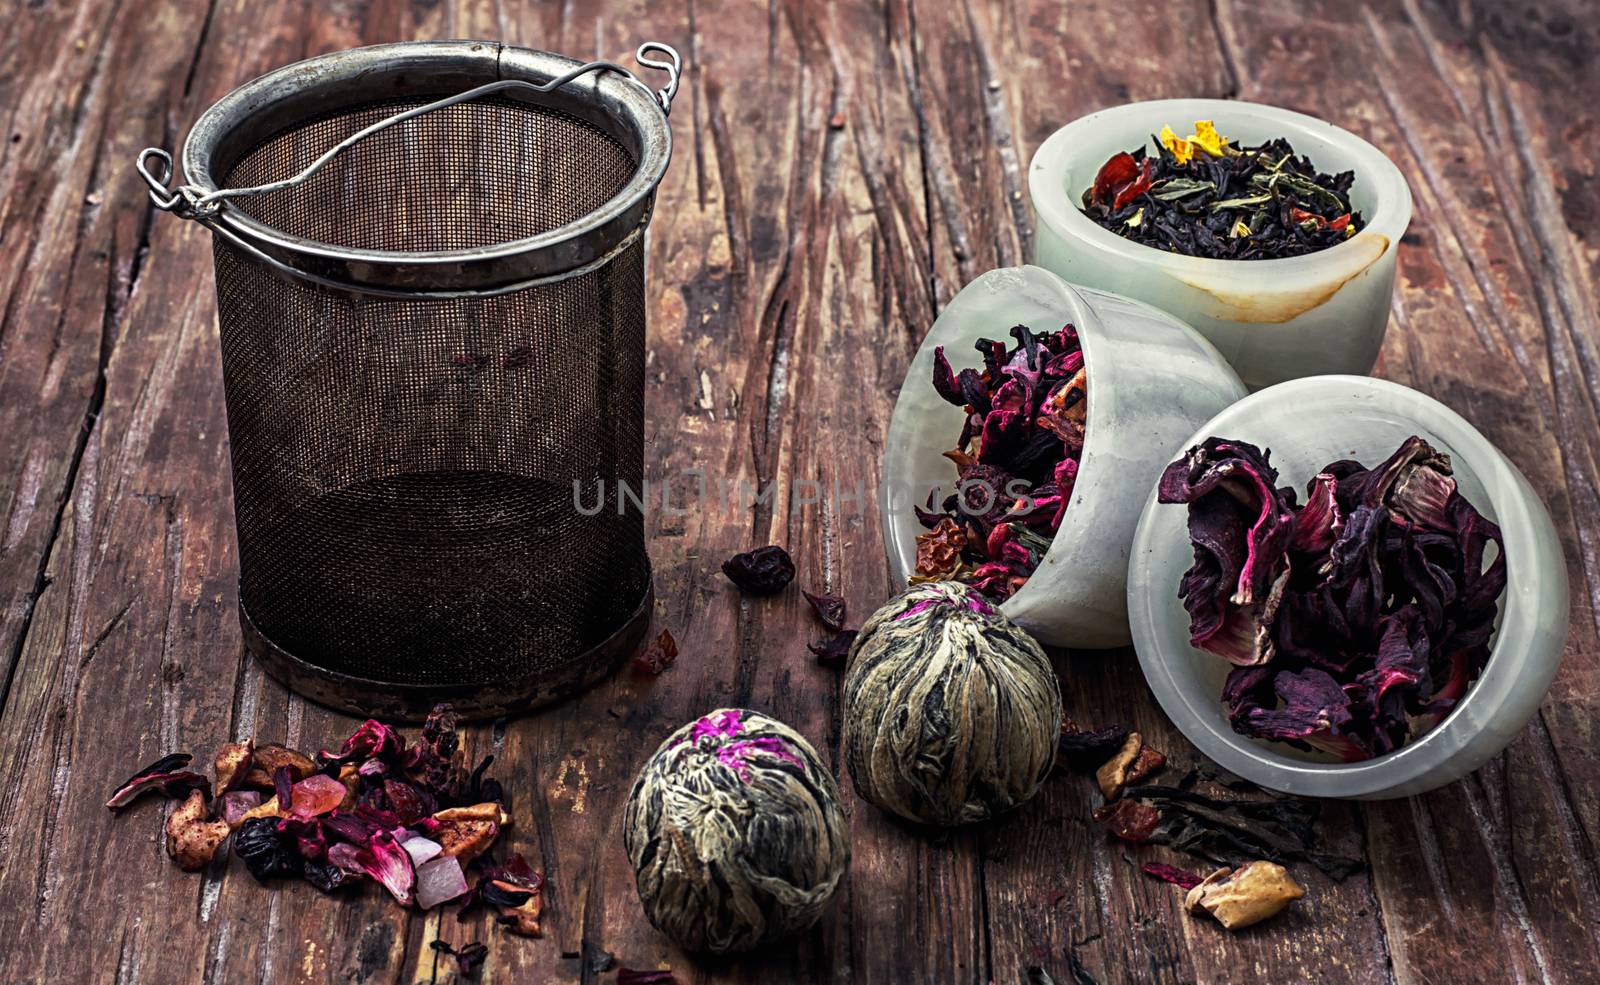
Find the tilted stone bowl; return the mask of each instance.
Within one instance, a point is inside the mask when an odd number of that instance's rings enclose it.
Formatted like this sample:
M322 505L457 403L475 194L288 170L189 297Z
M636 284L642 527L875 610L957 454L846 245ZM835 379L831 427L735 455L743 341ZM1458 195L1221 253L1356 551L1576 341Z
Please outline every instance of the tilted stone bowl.
M1081 468L1064 519L1043 561L1025 585L1001 607L1003 612L1045 644L1085 648L1113 647L1129 643L1125 583L1130 545L1141 505L1163 468L1199 424L1244 395L1244 387L1219 353L1193 330L1165 313L1116 295L1074 287L1040 267L1026 266L989 271L965 287L935 321L912 364L896 401L884 456L880 507L889 562L897 585L903 585L915 568L916 536L925 531L913 511L936 485L953 492L956 468L941 454L953 447L962 427L963 410L942 400L932 386L933 349L942 344L954 370L982 365L973 343L984 337L1008 341L1011 327L1023 323L1036 333L1055 332L1069 322L1077 327L1084 355L1088 397Z
M1032 159L1028 180L1036 219L1036 262L1074 283L1120 293L1159 307L1191 325L1215 345L1249 387L1258 388L1293 378L1330 373L1367 374L1375 364L1387 328L1398 244L1410 221L1412 202L1406 180L1391 160L1367 141L1327 122L1285 109L1231 100L1177 99L1134 103L1092 113L1061 128L1044 141ZM1213 120L1221 134L1244 146L1283 136L1324 173L1355 172L1350 198L1366 224L1346 242L1305 256L1270 260L1221 260L1184 256L1130 241L1094 222L1080 211L1081 198L1108 157L1144 145L1167 124L1182 135L1198 120Z
M1346 458L1376 467L1414 433L1450 457L1461 495L1502 530L1508 571L1490 656L1483 673L1440 725L1392 753L1352 764L1233 732L1220 697L1230 665L1223 658L1190 647L1187 613L1177 595L1179 580L1193 559L1185 505L1157 503L1152 489L1134 543L1127 590L1135 647L1148 682L1167 715L1198 749L1222 766L1265 787L1295 795L1363 799L1410 796L1458 779L1499 753L1535 713L1558 668L1568 625L1568 583L1558 538L1541 500L1515 466L1471 425L1443 404L1399 384L1364 377L1326 376L1288 382L1259 392L1221 412L1181 444L1184 450L1212 435L1245 441L1269 450L1280 484L1303 492L1307 481L1325 465Z

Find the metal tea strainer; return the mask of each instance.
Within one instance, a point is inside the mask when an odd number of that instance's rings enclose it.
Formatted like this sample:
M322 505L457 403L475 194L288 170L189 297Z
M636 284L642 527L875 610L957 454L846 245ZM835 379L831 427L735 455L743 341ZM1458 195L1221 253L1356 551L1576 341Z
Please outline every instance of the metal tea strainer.
M639 645L654 605L641 511L645 338L644 235L672 147L667 117L682 67L677 52L663 43L640 46L638 63L667 72L667 85L654 93L623 67L487 42L452 41L382 45L327 54L272 72L226 95L197 120L182 149L185 184L171 190L172 157L152 147L137 162L156 206L211 229L240 560L240 613L246 644L272 675L315 700L360 713L416 719L441 699L478 718L559 700L605 677Z

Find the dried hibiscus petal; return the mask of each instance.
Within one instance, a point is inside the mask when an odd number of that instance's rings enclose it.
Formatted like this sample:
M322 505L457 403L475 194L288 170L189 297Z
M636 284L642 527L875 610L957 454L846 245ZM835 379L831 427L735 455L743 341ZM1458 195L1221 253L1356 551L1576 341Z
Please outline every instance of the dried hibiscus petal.
M541 936L542 894L544 879L541 874L532 870L519 853L509 857L504 865L491 867L480 881L475 892L476 896L495 908L498 914L497 921L518 935L532 937Z
M456 948L442 940L436 939L429 944L433 950L452 956L455 960L459 974L464 978L472 979L476 977L488 955L488 948L484 943L474 941Z
M818 663L824 666L841 668L846 665L851 647L859 634L859 630L844 630L819 643L808 644L808 648L816 657Z
M1146 863L1140 867L1144 873L1153 877L1181 887L1186 890L1191 889L1200 884L1204 880L1200 875L1169 865L1158 863Z
M677 985L677 980L669 970L654 970L648 971L631 969L623 966L618 972L616 985Z
M119 785L105 804L114 810L127 806L146 792L159 791L163 796L173 799L187 799L191 792L201 792L203 800L210 797L210 783L205 777L185 769L192 758L188 753L167 755L143 768Z
M802 590L802 594L823 626L832 631L837 632L843 629L847 612L847 604L844 598L831 595L818 595Z
M722 571L742 594L760 596L775 594L785 588L794 577L796 569L789 555L781 546L769 545L738 554L723 562Z
M663 630L647 648L633 659L633 666L636 672L657 676L674 663L678 655L678 648L675 640L669 630Z
M1149 841L1155 832L1160 820L1160 814L1155 808L1139 800L1124 798L1095 810L1092 815L1093 819L1107 828L1110 833L1122 840L1137 843Z

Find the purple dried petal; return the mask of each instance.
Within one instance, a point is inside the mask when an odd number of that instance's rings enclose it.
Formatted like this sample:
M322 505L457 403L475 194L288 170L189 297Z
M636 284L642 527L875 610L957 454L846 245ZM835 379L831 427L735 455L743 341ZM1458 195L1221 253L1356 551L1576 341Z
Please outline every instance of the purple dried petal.
M813 610L820 622L828 629L835 632L842 630L846 621L847 601L842 597L830 595L818 595L802 590L802 594Z
M1203 876L1172 866L1159 863L1146 863L1140 867L1144 873L1153 877L1181 887L1186 890L1191 889L1203 882Z
M957 406L964 406L966 402L960 385L945 354L944 346L937 346L934 351L933 385L937 393L948 402Z
M842 668L847 662L850 649L859 632L855 630L844 630L820 643L808 644L808 648L816 657L818 663L825 666Z
M114 810L127 806L146 792L159 791L166 797L174 799L186 799L191 790L200 790L208 800L210 796L210 783L205 777L184 769L193 758L190 754L180 753L166 756L138 771L118 786L106 803L107 808Z
M1325 554L1338 538L1343 525L1343 517L1336 499L1337 479L1329 473L1320 473L1312 479L1307 488L1307 502L1295 515L1293 535L1289 544L1289 550Z

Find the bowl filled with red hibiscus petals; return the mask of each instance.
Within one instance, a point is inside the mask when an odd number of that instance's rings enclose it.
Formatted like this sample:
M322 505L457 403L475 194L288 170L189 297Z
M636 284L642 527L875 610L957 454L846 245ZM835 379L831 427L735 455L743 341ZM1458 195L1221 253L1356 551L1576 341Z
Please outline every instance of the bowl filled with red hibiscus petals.
M1201 427L1167 466L1146 506L1133 547L1127 594L1135 646L1154 695L1186 736L1222 766L1268 788L1301 795L1373 799L1412 795L1459 778L1501 751L1535 713L1558 667L1567 629L1568 589L1560 545L1541 499L1514 465L1472 426L1442 404L1399 384L1361 377L1326 376L1279 384L1235 404Z
M1128 551L1144 495L1193 428L1245 394L1242 383L1214 348L1190 328L1163 312L1115 295L1074 287L1039 266L996 269L977 278L951 300L926 336L897 398L883 460L880 503L890 567L900 582L963 581L999 604L1006 615L1045 644L1099 649L1129 642L1125 588Z
M223 744L212 757L209 777L189 753L172 753L136 771L113 790L105 806L120 814L132 814L146 802L162 798L177 803L164 824L167 855L181 870L198 871L227 865L231 853L262 886L277 887L303 880L324 893L347 895L373 883L402 907L428 910L454 902L462 919L483 907L512 934L539 937L544 878L515 853L496 861L496 841L512 821L501 785L487 774L492 756L468 770L458 744L456 716L448 704L433 709L419 735L409 741L396 727L368 719L335 750L323 749L312 754L253 738ZM481 962L486 945L474 941L453 952L463 968Z

